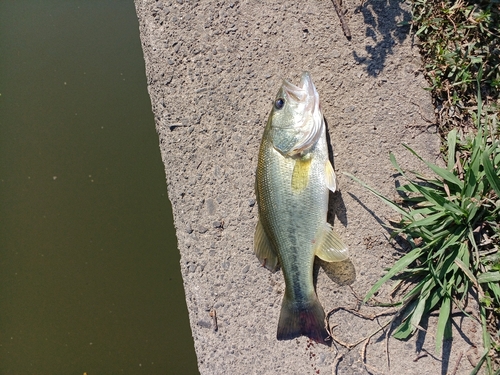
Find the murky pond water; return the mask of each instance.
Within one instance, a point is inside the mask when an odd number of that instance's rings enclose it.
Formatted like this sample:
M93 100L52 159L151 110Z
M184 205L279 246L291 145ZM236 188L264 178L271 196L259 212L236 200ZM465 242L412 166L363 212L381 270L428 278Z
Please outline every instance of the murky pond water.
M0 374L119 374L197 374L196 360L188 321L171 212L146 84L137 20L132 0L0 0Z

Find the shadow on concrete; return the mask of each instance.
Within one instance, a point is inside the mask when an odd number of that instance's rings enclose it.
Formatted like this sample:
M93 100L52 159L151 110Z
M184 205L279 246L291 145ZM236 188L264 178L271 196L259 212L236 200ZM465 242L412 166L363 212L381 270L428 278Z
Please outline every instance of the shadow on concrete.
M333 281L339 285L350 285L356 280L356 272L353 264L350 259L340 262L326 262L318 258L317 257L315 264L315 279L320 266L323 269L327 276ZM338 185L335 193L330 192L329 197L327 222L333 225L336 216L343 226L348 226L347 209ZM326 137L329 159L335 169L332 144L328 128L328 123L325 118Z
M347 213L347 209L343 200L342 195L339 189L339 185L335 193L330 192L329 197L328 211L327 222L333 226L334 222L336 216L345 228L348 224ZM326 137L329 159L335 171L335 164L329 131L328 122L325 117Z
M318 264L324 271L327 276L334 282L339 285L349 285L353 284L356 279L356 273L354 265L350 259L340 262L326 262L320 259L316 259Z
M390 227L377 215L370 209L355 195L349 192L348 194L350 195L353 200L354 200L368 212L387 232L391 237L393 233Z
M333 225L335 218L336 217L345 228L348 224L347 213L347 209L344 202L341 191L338 191L334 193L330 192L329 199L328 211L327 222Z
M360 56L353 50L353 56L355 61L366 66L366 70L369 76L378 76L385 66L388 55L394 54L393 48L397 43L401 43L408 37L410 28L407 23L411 20L411 13L403 7L403 3L399 0L391 0L381 1L369 0L355 9L355 13L362 13L366 27L365 34L367 40L372 40L374 44L365 46L366 56Z

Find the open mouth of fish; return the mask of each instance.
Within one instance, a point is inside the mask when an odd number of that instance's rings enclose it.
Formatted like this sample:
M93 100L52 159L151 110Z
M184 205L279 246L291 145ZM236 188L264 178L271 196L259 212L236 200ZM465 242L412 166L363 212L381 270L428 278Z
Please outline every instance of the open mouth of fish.
M316 143L324 130L324 121L320 106L319 95L312 81L311 76L308 72L304 72L301 78L300 84L297 86L286 80L283 81L282 87L288 99L297 103L295 104L302 107L303 116L298 125L297 123L297 128L302 132L303 136L290 152L290 156L302 153Z

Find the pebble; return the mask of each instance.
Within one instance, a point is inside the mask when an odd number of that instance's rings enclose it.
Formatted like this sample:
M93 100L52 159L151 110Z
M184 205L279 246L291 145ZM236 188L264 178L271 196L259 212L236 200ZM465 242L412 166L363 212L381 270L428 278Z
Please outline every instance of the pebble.
M208 198L205 203L206 205L207 210L209 215L214 215L216 211L216 204L213 198Z
M323 364L326 358L326 355L325 354L321 352L318 356L317 363L319 365Z
M225 303L221 301L217 302L216 302L213 307L216 309L221 308L219 307L224 307L225 305Z
M197 323L197 325L202 327L205 328L210 328L212 327L212 323L211 321L203 320L199 320Z

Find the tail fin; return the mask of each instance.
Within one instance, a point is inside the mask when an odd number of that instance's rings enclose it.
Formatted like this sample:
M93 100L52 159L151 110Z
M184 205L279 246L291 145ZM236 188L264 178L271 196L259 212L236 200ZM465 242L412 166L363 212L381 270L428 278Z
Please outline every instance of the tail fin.
M283 300L278 324L277 337L278 340L289 340L304 335L320 343L328 345L329 341L324 341L330 336L326 328L325 313L316 295L307 305L299 305L288 299L285 294Z

